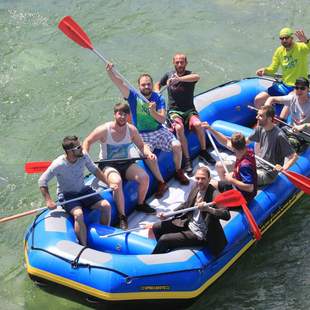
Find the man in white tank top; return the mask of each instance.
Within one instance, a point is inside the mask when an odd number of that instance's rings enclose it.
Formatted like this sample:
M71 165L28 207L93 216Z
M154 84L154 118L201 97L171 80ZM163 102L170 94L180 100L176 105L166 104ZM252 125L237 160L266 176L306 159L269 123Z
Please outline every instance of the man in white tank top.
M124 103L119 103L114 106L114 121L106 123L94 129L83 142L83 147L88 153L92 144L98 141L100 144L100 159L110 159L129 158L129 149L133 142L141 153L150 160L156 161L156 155L151 152L147 144L144 143L136 127L126 121L130 112L128 104ZM148 205L145 200L149 184L149 178L147 173L135 163L119 164L110 164L104 167L102 171L107 183L110 187L117 187L114 191L114 198L118 209L120 222L120 228L127 229L128 225L124 209L124 197L122 185L122 177L128 180L135 180L138 184L138 201L137 210L147 213L155 213L155 210Z

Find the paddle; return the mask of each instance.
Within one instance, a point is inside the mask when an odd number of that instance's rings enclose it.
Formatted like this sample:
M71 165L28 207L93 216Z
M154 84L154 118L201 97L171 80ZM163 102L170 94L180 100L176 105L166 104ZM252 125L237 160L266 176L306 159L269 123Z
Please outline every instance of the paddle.
M137 227L123 231L118 232L105 235L99 237L102 238L107 238L128 233L141 230L145 229L145 227L146 225L141 223L139 227Z
M94 48L92 43L91 43L90 39L83 29L75 22L71 16L66 16L59 22L58 26L61 31L68 37L82 47L90 49L93 52L106 64L111 63L105 57ZM140 98L144 101L148 103L149 103L149 100L144 96L136 89L131 85L129 81L114 68L112 70L120 77L127 86L129 88L139 95Z
M49 161L44 161L40 162L27 162L24 167L24 169L27 174L31 174L42 173L47 170L47 169L51 164L53 162ZM142 160L147 158L145 157L132 157L134 158L114 159L107 159L101 160L94 162L97 164L102 164L130 162L132 161L133 162L137 160Z
M260 240L261 238L261 233L260 229L257 224L252 214L248 208L246 203L245 199L243 198L244 201L241 203L240 204L243 210L250 225L251 230L253 233L256 240ZM221 156L218 149L212 136L208 130L206 130L208 137L216 153L220 160L222 165L224 168L226 173L230 173L229 172L226 165ZM235 186L232 187L236 188Z
M213 205L218 204L224 207L235 207L239 206L243 203L245 202L244 198L240 192L234 189L223 192L217 195L213 201L206 204L206 206L210 206ZM165 217L169 217L186 212L194 210L199 208L196 205L192 207L175 211L168 212L164 214Z
M6 217L0 218L0 223L8 222L9 221L23 217L29 215L42 211L47 209L47 207L43 207L39 208L27 211L21 213ZM68 203L83 199L93 196L102 192L107 192L113 190L109 188L108 189L101 191L96 192L82 196L72 199L65 201L59 202L58 200L57 205L58 206L60 206L65 204Z
M273 118L278 122L283 124L291 128L293 128L293 126L276 117ZM303 130L300 130L302 131L298 131L301 133L309 137L310 137L310 134L307 132ZM250 105L246 106L250 109L257 111L258 111L258 109Z
M305 193L309 195L310 195L310 178L307 177L292 171L282 170L281 173L282 173L298 188ZM256 159L257 159L262 162L274 169L275 169L275 165L256 155L255 154Z

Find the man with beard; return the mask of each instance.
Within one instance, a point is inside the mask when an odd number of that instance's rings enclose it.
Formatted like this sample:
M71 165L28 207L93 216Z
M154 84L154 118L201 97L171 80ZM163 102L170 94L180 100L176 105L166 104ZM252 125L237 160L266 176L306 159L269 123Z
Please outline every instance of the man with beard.
M89 152L91 145L98 141L100 145L99 159L126 159L130 157L130 148L133 142L143 155L152 161L156 161L156 156L150 150L148 146L144 143L135 126L127 122L130 111L129 107L127 103L119 103L114 106L114 121L108 122L94 129L84 140L83 147L85 151ZM120 228L124 229L128 229L128 224L124 209L125 204L122 183L122 178L138 182L138 204L135 210L147 213L155 213L155 210L148 205L145 200L149 184L149 178L147 173L135 163L129 162L119 164L115 163L104 166L102 171L106 182L110 187L115 186L114 196L119 214Z
M293 123L293 128L286 126L282 128L296 152L299 152L310 143L310 106L309 85L309 81L305 78L301 77L296 80L294 89L295 88L294 92L286 96L279 96L269 97L264 105L271 105L274 103L278 103L283 104L287 107L292 119ZM309 136L302 133L299 131L303 131L309 134Z
M113 64L108 64L106 68L108 75L112 81L119 89L124 97L129 103L132 116L133 123L137 128L143 140L150 148L153 152L154 148L167 152L173 151L173 157L176 170L175 177L181 184L185 185L189 184L189 181L181 168L182 152L180 143L175 137L167 128L162 126L166 118L166 112L164 99L160 95L153 91L153 82L152 77L148 74L142 74L138 79L139 89L141 93L149 102L145 102L136 92L123 83L123 81L113 70ZM147 164L154 175L158 182L157 192L155 194L155 198L161 198L167 189L167 186L160 172L157 161L146 160Z
M198 74L192 72L186 69L187 63L187 57L183 54L176 54L173 58L173 63L175 70L169 72L164 75L159 82L155 84L155 90L159 91L161 87L168 85L168 100L169 104L168 115L172 127L176 132L176 134L181 143L184 159L184 164L185 172L192 173L192 165L189 153L187 140L184 131L185 126L192 130L192 129L196 132L201 148L200 154L201 159L210 163L211 164L215 164L215 160L211 156L206 149L206 140L204 131L202 128L193 100L195 85L200 78Z
M281 42L281 46L277 48L273 56L271 64L267 67L258 69L255 73L259 76L268 75L272 75L276 73L279 67L282 69L282 77L283 83L275 83L265 92L259 93L255 98L254 103L257 108L263 105L269 96L280 96L289 94L294 88L294 84L297 78L301 77L308 78L308 55L310 52L310 42L303 30L296 31L295 34L300 42L295 42L293 37L294 33L292 29L287 27L280 30L279 37Z
M38 183L47 207L51 210L56 208L56 204L52 199L49 193L48 187L48 183L52 178L56 176L57 182L57 190L59 201L64 200L68 200L95 193L95 191L90 187L85 185L84 180L84 171L85 167L100 180L104 181L105 179L99 168L93 163L88 154L84 151L77 136L68 136L63 139L62 144L65 154L60 156L52 162L52 163L48 168L41 176ZM87 244L87 235L86 228L83 217L83 208L88 208L92 209L99 208L101 209L101 217L100 222L104 225L109 225L111 209L109 202L107 200L103 200L100 194L94 194L93 196L74 201L63 205L63 208L74 217L74 229L81 245L86 246Z
M298 155L294 151L283 131L272 122L275 114L273 106L262 106L257 113L258 126L255 128L254 133L247 138L247 142L251 141L258 142L260 146L260 157L276 166L276 170L274 170L265 164L258 162L257 165L257 180L258 186L263 186L272 183L277 175L277 171L286 170L292 166L298 158ZM284 163L286 157L287 161Z

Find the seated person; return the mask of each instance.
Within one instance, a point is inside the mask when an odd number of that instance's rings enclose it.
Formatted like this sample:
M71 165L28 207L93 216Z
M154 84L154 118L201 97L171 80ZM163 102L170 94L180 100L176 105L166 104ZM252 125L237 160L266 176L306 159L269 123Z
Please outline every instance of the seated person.
M129 103L131 111L133 123L137 128L144 142L149 146L152 151L156 148L165 152L173 152L173 158L176 170L175 177L181 184L185 185L189 184L189 181L181 168L182 152L181 144L175 137L171 131L162 125L166 119L165 101L160 95L153 91L153 82L152 77L148 74L142 74L138 79L139 90L144 97L151 102L145 102L135 91L131 90L113 70L113 64L108 64L106 68L108 74L112 81L119 89L124 97ZM161 198L167 189L167 185L164 180L158 166L158 161L145 160L158 182L158 187L154 197Z
M223 208L219 209L215 207L205 206L207 202L212 202L215 190L213 186L209 184L210 180L210 170L206 167L199 167L195 174L196 182L193 187L186 202L177 207L174 211L196 206L199 207L193 211L188 212L179 217L155 223L152 227L153 232L157 241L157 244L153 251L153 255L167 252L181 247L204 246L208 245L213 255L219 255L227 243L225 235L219 219L230 220L230 214L228 210ZM160 219L165 219L165 213L159 213Z
M295 35L300 42L294 42L294 31L290 28L286 27L280 30L279 35L281 46L276 49L272 58L272 63L267 67L258 69L255 73L259 76L268 75L274 75L280 67L282 74L283 83L276 82L265 92L261 92L255 97L254 104L257 108L262 107L269 96L280 96L289 94L294 88L294 84L297 78L301 76L306 77L308 76L308 58L310 51L310 42L303 30L296 30Z
M105 179L99 168L93 163L88 154L84 152L79 140L76 136L68 136L63 139L62 144L65 154L56 158L48 168L41 176L38 181L40 189L45 200L47 207L51 210L56 208L57 206L51 198L48 188L48 183L52 178L56 176L57 182L57 193L60 200L69 200L94 193L96 192L90 187L85 185L84 180L84 171L85 167L99 179L103 181ZM87 233L83 215L83 208L88 208L92 209L97 208L101 208L101 217L100 222L104 225L109 225L110 223L111 206L107 200L103 200L100 194L94 194L93 196L74 201L63 205L63 208L74 217L74 229L81 245L87 246Z
M205 133L202 128L200 120L194 104L194 91L195 85L201 77L197 74L185 69L188 63L186 55L177 53L179 54L174 55L173 60L174 69L163 76L160 81L156 83L154 89L158 92L162 86L167 85L169 109L168 110L168 114L170 122L177 135L178 139L181 143L184 157L184 168L187 173L192 173L193 169L189 153L187 139L185 135L185 126L191 130L194 130L197 135L200 144L201 150L199 154L200 158L204 161L211 164L215 164L215 161L207 151L206 146L206 140Z
M260 143L260 157L276 166L276 171L265 164L258 161L257 164L257 182L259 187L272 183L275 179L281 170L288 170L295 162L298 158L298 156L291 146L284 132L273 123L273 120L275 113L273 106L262 106L257 113L258 126L254 129L254 133L252 134L246 139L247 143L251 141ZM288 160L285 162L285 157Z
M299 152L310 143L310 106L309 85L309 81L305 78L301 77L296 80L294 92L293 92L286 96L279 96L269 97L264 105L271 105L277 103L284 104L292 118L293 126L292 130L289 126L282 127L282 129L288 137L290 143L293 147L296 152ZM308 134L301 133L300 131L303 131Z
M143 155L150 160L156 160L156 156L150 150L148 146L144 143L135 126L127 122L127 118L130 112L129 107L127 103L119 103L114 106L114 121L106 123L94 129L84 141L83 148L88 152L92 144L98 141L100 144L100 150L99 159L112 159L129 158L129 149L133 142ZM147 173L135 163L130 162L127 164L110 164L104 167L102 171L106 182L109 186L113 185L117 188L114 192L114 196L119 214L120 224L120 228L124 229L128 229L128 224L124 209L125 205L122 184L122 178L129 180L135 180L138 184L138 204L135 210L147 213L155 213L155 210L148 205L145 201L149 184L149 178Z
M216 137L218 141L232 151L233 151L236 157L236 162L234 163L233 172L226 174L221 162L216 162L216 169L220 178L220 181L212 180L211 184L221 192L232 189L232 186L236 187L243 195L247 202L248 205L255 196L257 192L257 176L255 156L252 150L246 147L246 141L244 135L237 132L233 134L231 138L228 138L208 125L206 121L201 125L207 129Z

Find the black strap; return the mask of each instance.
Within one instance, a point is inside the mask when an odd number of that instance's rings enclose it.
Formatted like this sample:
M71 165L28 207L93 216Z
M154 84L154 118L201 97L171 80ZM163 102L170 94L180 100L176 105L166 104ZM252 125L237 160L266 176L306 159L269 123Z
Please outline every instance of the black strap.
M77 269L79 264L79 260L81 255L84 251L84 250L88 248L87 246L84 246L80 251L76 257L71 263L71 265L73 269Z

